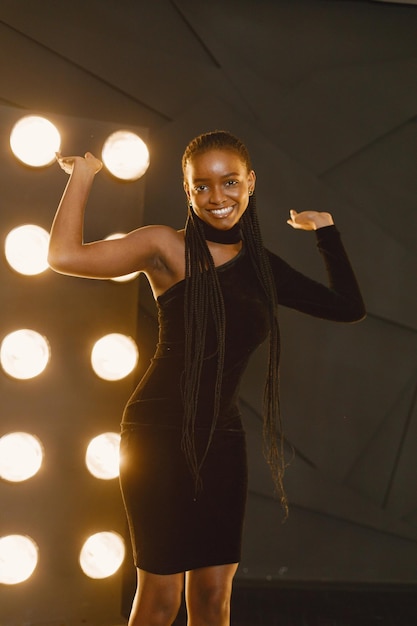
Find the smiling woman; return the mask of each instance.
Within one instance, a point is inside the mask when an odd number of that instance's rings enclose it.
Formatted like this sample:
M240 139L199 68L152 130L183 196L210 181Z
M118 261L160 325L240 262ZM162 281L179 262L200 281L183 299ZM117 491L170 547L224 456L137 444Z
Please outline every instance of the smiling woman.
M265 387L264 428L267 458L285 513L288 508L283 485L283 439L279 410L278 373L280 349L277 309L279 304L325 319L350 322L363 318L365 309L354 275L330 213L291 211L288 223L293 228L316 231L318 247L328 270L329 287L313 281L264 248L257 216L254 192L256 179L245 144L228 132L217 131L200 135L189 143L183 157L184 189L189 204L185 228L177 231L165 226L147 226L131 232L122 238L85 244L82 239L84 210L94 177L101 170L101 162L88 152L84 157L58 157L58 162L70 177L51 230L49 261L52 268L64 273L102 279L141 270L148 277L158 308L159 342L149 368L129 400L123 414L120 453L120 480L132 541L133 553L138 575L138 585L128 626L157 623L161 626L172 624L178 611L185 581L189 624L229 626L232 583L240 557L247 488L246 442L238 404L240 382L251 354L269 335L269 362Z
M195 156L191 161L187 161L184 171L184 189L191 205L196 215L219 229L229 229L239 222L248 205L248 197L253 194L255 183L255 174L253 170L248 170L247 165L236 152L222 150L214 150Z

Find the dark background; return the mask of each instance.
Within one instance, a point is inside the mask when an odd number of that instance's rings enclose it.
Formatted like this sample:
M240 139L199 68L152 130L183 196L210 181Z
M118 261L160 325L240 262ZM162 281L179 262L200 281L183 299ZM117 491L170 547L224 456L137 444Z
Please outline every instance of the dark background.
M265 244L299 269L322 280L323 271L314 248L314 235L292 231L285 223L290 208L332 211L362 287L368 313L366 322L344 326L281 310L282 342L281 393L285 430L296 451L286 477L291 516L283 525L261 449L261 402L265 357L262 348L253 358L242 387L242 408L249 437L250 493L243 554L237 584L286 588L322 586L412 588L417 581L417 517L415 444L417 433L417 311L416 282L417 8L415 4L337 0L192 0L11 1L2 1L0 8L0 92L2 136L6 142L12 121L27 111L43 114L64 124L63 153L100 151L104 130L121 127L138 130L151 148L151 167L139 183L114 187L104 173L92 197L88 233L92 238L148 223L166 223L181 229L186 218L179 159L186 144L197 133L223 127L240 136L249 146L258 178L257 197ZM155 334L155 311L147 286L140 281L139 299L136 282L125 287L53 276L43 279L45 311L52 311L50 288L67 291L85 332L99 319L101 325L137 333L143 370L152 351ZM2 192L1 228L5 233L16 216L15 198L24 212L48 229L65 179L55 168L43 174L47 187L32 183L25 189L19 165L0 171ZM117 429L120 409L134 382L130 380L103 394L99 384L89 390L88 402L107 406L106 423ZM11 324L5 314L12 304L21 312L22 284L14 287L4 267L2 336ZM7 379L0 381L5 391L1 411L6 431L16 392ZM66 341L70 351L78 326L66 325ZM76 413L82 392L70 396ZM55 308L55 319L69 315L67 300L65 314ZM48 406L57 403L49 387ZM2 146L4 162L11 157ZM101 417L94 408L97 427Z

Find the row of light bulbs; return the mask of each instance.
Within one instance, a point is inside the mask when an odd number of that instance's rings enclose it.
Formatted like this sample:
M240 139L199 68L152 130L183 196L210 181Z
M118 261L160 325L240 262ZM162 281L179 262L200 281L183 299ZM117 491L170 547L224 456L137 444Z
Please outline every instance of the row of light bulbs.
M4 371L13 378L24 380L30 379L39 375L44 371L51 359L51 351L48 339L33 329L18 329L5 336L0 344L0 363ZM110 333L102 337L95 342L91 351L91 366L95 373L101 378L108 381L114 381L123 379L135 369L139 356L138 346L132 338L121 333Z
M0 439L0 478L10 482L23 482L35 476L41 468L44 457L44 448L40 440L34 435L24 432L14 432L3 435ZM104 480L115 479L119 474L119 458L120 434L113 432L107 432L94 437L88 445L85 456L85 461L88 471L96 478Z
M11 482L22 482L35 476L41 468L44 456L44 447L38 438L26 432L15 432L7 434L0 438L0 479ZM80 550L78 561L81 569L88 577L96 579L106 578L112 575L120 568L125 556L125 544L123 538L115 531L106 531L93 534L87 538ZM12 585L20 583L28 579L35 571L39 558L39 549L34 539L25 535L14 534L0 537L0 583ZM119 476L119 458L120 434L112 432L107 432L93 438L88 445L84 460L88 470L95 478L105 480L113 479Z
M44 117L33 115L27 115L20 119L13 127L10 136L10 146L14 155L23 163L31 167L43 167L51 165L55 160L56 154L60 152L61 138L59 131L55 125ZM103 145L101 156L104 165L112 175L119 179L126 181L136 180L143 176L149 165L149 152L145 143L137 134L127 130L120 130L111 134L106 140Z
M58 129L46 118L31 115L21 118L14 126L10 135L10 146L15 157L29 167L39 168L51 165L60 151L61 139ZM50 344L46 338L32 329L18 329L3 338L0 348L0 365L9 376L22 380L32 378L42 373L49 363L51 356ZM35 476L41 468L44 456L44 447L38 438L26 432L13 432L0 437L0 479L10 482L22 482ZM49 241L49 233L36 224L25 224L10 231L5 240L5 256L11 268L19 273L30 276L39 274L48 269L47 256ZM121 130L110 135L103 144L101 156L104 165L113 176L124 181L134 181L143 176L149 165L149 152L147 146L138 135L129 131ZM123 379L137 366L138 348L132 338L118 333L112 333L103 337L96 342L91 353L91 364L94 371L99 377L110 381ZM85 575L94 578L107 578L118 570L124 559L125 547L123 538L116 532L101 532L91 536L86 540L79 553L79 564ZM16 584L28 579L36 568L39 556L39 549L34 539L24 535L7 535L0 538L0 584ZM86 452L85 461L89 472L98 479L108 480L118 477L120 435L116 433L104 433L91 440ZM137 273L111 279L121 283L137 277ZM123 237L124 233L115 233L107 238Z
M113 531L106 531L92 534L84 543L81 548L78 559L80 567L86 576L95 579L101 579L110 577L120 568L125 556L125 542L119 534ZM0 584L15 585L23 582L32 576L37 566L39 559L39 547L30 536L15 534L0 537Z

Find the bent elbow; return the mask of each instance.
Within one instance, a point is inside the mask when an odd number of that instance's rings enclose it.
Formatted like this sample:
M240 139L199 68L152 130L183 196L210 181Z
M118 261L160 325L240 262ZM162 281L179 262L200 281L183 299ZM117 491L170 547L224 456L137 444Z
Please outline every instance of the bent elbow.
M53 250L49 249L47 256L47 262L50 268L54 271L58 273L65 274L69 274L71 273L70 269L70 265L67 258L63 254Z
M59 260L59 256L56 254L49 248L47 256L47 262L50 268L55 271L59 271L59 264L60 266Z

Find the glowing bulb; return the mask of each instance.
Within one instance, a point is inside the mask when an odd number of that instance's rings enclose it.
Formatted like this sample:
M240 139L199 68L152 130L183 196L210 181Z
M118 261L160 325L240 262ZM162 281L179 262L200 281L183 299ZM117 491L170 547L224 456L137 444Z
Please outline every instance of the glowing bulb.
M114 574L119 568L123 562L125 554L125 547L124 542L121 536L114 532L100 532L89 537L84 544L80 553L79 562L84 573L91 578L98 579L106 578Z
M43 450L40 441L33 435L23 432L15 432L7 434L0 438L0 477L5 480L12 482L19 482L27 480L36 474L39 470L42 464L43 458Z
M0 362L5 372L11 376L18 379L29 379L37 376L45 369L49 361L50 355L50 349L46 338L35 331L28 329L21 329L8 334L2 341L0 349Z
M93 348L91 356L91 361L93 369L98 376L109 381L119 380L125 377L133 371L137 364L138 358L138 349L132 338L122 334L116 333L112 333L103 337L96 342Z
M88 446L86 454L86 465L91 474L97 478L106 480L116 478L119 474L119 457L120 435L112 432L108 432L100 435L91 440Z
M10 138L10 145L13 152L17 158L27 165L35 167L42 167L51 164L55 159L55 153L59 152L61 139L57 128L48 120L42 117L29 115L24 117L17 122L12 130Z
M144 175L149 165L149 152L147 146L139 136L132 132L124 130L120 130L110 135L103 146L102 155L103 163L112 174L119 179L132 181L137 179Z
M31 538L21 535L10 535L0 538L0 583L12 585L23 582L31 576L36 567L38 560L38 548L35 542Z
M110 280L117 282L126 282L134 279L138 276L140 272L133 272L128 274L116 277L111 278ZM119 239L125 237L125 233L114 233L106 237L106 240Z
M18 272L25 275L34 275L39 274L48 268L47 258L49 239L49 235L46 230L36 225L28 224L13 229L7 236L5 242L5 252L6 258L11 267Z

